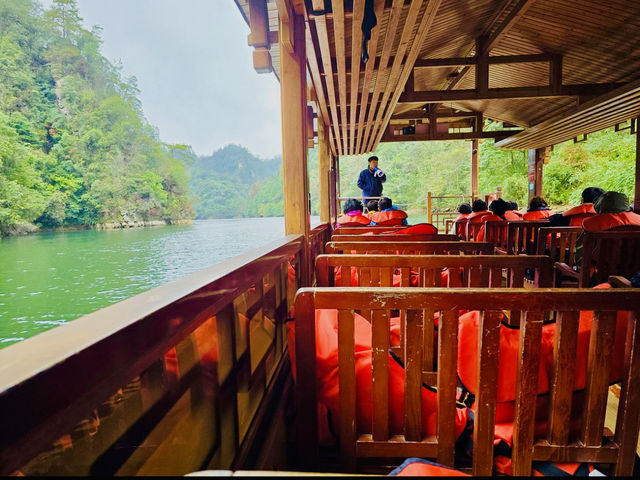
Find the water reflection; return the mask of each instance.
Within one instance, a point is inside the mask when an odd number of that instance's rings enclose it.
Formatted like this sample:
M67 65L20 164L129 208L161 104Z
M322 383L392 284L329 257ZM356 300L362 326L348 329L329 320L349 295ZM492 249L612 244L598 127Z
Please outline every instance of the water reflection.
M199 221L189 226L173 226L126 230L69 232L3 239L0 243L0 348L124 299L215 264L282 237L284 233L283 218L259 218L255 219L232 219Z

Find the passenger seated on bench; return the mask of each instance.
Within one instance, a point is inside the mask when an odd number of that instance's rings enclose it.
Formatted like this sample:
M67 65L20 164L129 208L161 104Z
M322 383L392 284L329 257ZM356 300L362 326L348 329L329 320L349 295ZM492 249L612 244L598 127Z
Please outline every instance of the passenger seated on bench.
M595 232L609 230L618 227L627 225L632 226L640 226L640 215L630 211L627 196L619 192L611 191L605 192L595 200L594 207L597 214L585 219L582 224L585 231Z
M338 226L367 226L371 224L370 219L366 216L363 215L363 205L361 201L357 199L351 198L345 202L343 209L344 214L337 219Z
M378 205L379 211L371 215L371 225L381 225L385 226L404 225L408 225L406 212L393 205L391 199L387 197L384 197L379 200Z
M554 214L549 217L550 226L558 227L565 226L582 226L583 220L597 214L592 203L605 191L598 187L586 187L581 194L581 204L568 210L561 214Z
M484 222L488 221L497 222L506 222L505 214L509 207L509 203L501 199L497 199L492 201L489 207L491 213L482 217L483 225L476 236L475 241L481 242L484 241L485 235L485 227Z
M505 213L504 216L507 221L519 221L523 219L523 214L518 210L518 206L517 202L512 201L508 201L507 203L509 207Z
M487 205L482 199L476 199L472 204L472 213L467 217L470 223L480 223L482 222L481 218L486 215L489 215L491 212L487 210Z
M529 221L536 220L542 220L546 219L550 216L551 212L546 201L540 196L536 196L531 199L527 212L523 216L523 220Z
M379 211L379 204L378 200L369 200L366 204L367 211L367 215L370 217L375 213Z
M466 227L466 223L470 214L472 213L471 205L468 203L463 203L459 205L457 210L459 214L454 220L456 226L455 234L461 238L465 237Z

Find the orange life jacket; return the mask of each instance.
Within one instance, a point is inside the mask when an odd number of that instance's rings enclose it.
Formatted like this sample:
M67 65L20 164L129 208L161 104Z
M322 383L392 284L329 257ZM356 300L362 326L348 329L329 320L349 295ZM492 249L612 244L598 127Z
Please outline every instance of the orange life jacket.
M479 223L483 222L482 217L483 217L492 213L488 210L483 210L485 211L473 212L467 216L468 220L468 221L472 223Z
M466 238L466 225L468 221L469 214L459 214L459 216L454 220L454 224L456 229L455 234L460 238Z
M341 226L366 226L370 225L371 221L367 216L361 215L343 215L337 218L337 223Z
M404 228L396 230L392 233L397 235L410 234L437 234L437 228L431 224L427 223L418 224Z
M471 476L468 474L460 471L453 468L442 465L420 458L408 458L388 475L393 476L431 477L444 476Z
M390 210L382 212L376 212L370 217L372 221L378 225L386 225L384 226L392 225L401 225L403 224L402 220L407 218L406 212L399 210Z
M338 311L333 309L316 310L316 363L318 386L318 401L330 411L332 421L339 419L338 339L337 331ZM373 412L372 385L372 356L371 323L358 314L354 314L355 364L357 399L355 420L358 430L371 432ZM404 386L405 378L404 367L389 353L389 422L390 434L404 434ZM422 386L422 402L423 436L436 435L437 415L437 394L432 387ZM289 351L294 379L296 378L295 341L295 322L287 322ZM465 408L456 408L456 438L465 430L469 417L469 410ZM390 321L390 346L400 345L400 317L392 317ZM333 431L339 431L337 423Z
M627 225L640 226L640 215L633 212L621 212L619 213L612 213L598 214L584 220L582 225L585 231L596 232L609 230L621 226Z
M523 219L523 213L520 212L515 210L510 210L506 212L505 212L504 216L505 220L510 221L519 221Z
M569 226L582 226L582 222L586 219L597 214L594 208L592 203L584 203L570 209L562 214L562 215L566 217L570 217L570 222Z
M540 220L547 219L551 215L551 211L549 210L536 210L538 211L533 211L524 213L522 219L527 221Z

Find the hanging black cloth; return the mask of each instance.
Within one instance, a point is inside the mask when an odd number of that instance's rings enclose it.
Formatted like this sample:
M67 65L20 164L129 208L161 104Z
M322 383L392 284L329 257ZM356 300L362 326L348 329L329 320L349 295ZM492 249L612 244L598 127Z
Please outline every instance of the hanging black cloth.
M367 47L368 42L371 37L371 31L377 24L377 19L374 11L373 0L366 0L365 5L364 16L361 29L363 33L362 54L362 61L365 65L369 58Z

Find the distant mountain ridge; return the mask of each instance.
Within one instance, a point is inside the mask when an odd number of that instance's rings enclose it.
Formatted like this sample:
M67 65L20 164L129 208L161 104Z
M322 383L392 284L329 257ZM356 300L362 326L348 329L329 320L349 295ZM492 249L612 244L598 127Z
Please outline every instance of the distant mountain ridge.
M261 159L253 155L243 146L231 144L215 151L212 155L199 157L190 167L192 192L199 198L196 204L196 218L230 218L252 216L266 216L283 214L278 206L260 211L256 204L256 197L265 197L264 187L270 191L271 200L281 204L282 197L281 182L274 181L280 174L282 160L280 156L269 159ZM274 185L281 188L274 191ZM265 203L263 198L259 203Z

